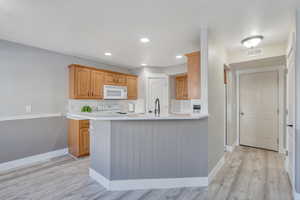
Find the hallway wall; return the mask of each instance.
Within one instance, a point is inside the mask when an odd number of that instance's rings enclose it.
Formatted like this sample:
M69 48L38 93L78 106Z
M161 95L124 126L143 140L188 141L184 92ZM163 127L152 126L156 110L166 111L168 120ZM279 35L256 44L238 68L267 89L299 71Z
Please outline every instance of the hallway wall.
M226 64L226 55L223 47L217 45L214 38L209 38L208 64L208 111L210 115L208 122L208 148L208 159L209 173L215 167L219 160L223 157L224 153L224 142L225 120L225 110L224 103L225 99L224 78L224 64Z
M295 162L296 162L295 170L295 174L296 180L295 189L297 193L300 193L300 144L300 9L298 9L296 15L296 49L295 47L296 55L296 66L295 70L296 72L296 121L296 131L295 154L296 158Z

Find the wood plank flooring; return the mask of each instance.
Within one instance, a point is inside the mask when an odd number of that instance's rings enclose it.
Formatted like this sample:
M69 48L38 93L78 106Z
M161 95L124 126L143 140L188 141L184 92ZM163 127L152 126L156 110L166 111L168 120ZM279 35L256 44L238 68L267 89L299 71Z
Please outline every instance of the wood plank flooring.
M284 169L282 156L275 152L245 147L239 147L232 153L227 153L225 165L210 184L207 192L207 188L184 188L161 190L145 190L114 192L107 191L99 184L90 178L88 174L89 158L76 160L69 156L65 156L24 168L18 169L0 174L0 200L91 200L95 199L102 200L203 200L207 199L218 200L292 200L291 189L287 174Z
M224 167L219 172L213 181L209 184L209 199L218 200L293 200L292 195L291 186L286 172L284 168L284 161L282 155L275 152L246 147L237 147L235 151L231 153L227 153Z
M95 200L166 200L207 200L207 188L184 188L160 190L143 190L131 191L111 192L107 191L99 184L90 178L88 174L89 159L84 159L76 160L68 156L53 159L53 160L24 168L11 171L0 174L0 200Z

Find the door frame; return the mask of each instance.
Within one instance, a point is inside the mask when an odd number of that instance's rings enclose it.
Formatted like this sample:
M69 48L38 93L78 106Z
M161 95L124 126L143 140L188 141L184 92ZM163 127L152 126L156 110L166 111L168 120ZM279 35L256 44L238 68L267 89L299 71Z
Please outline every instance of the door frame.
M285 113L285 66L275 66L273 67L267 67L251 69L241 69L236 71L236 84L237 84L236 88L237 96L236 95L237 101L236 99L237 105L237 113L236 111L237 127L237 145L240 145L240 75L243 74L247 74L263 72L274 72L274 71L278 72L278 105L279 109L278 122L278 152L284 154L285 152L284 146L285 124L285 118L286 120Z
M295 189L296 179L296 173L295 175L296 169L296 129L296 111L295 109L294 118L294 123L293 121L294 128L294 132L295 130L292 140L293 140L293 144L291 148L293 152L293 163L292 170L293 176L291 177L289 170L290 166L290 162L289 151L289 142L290 138L289 137L290 135L288 131L289 127L286 126L286 150L287 154L285 156L285 169L291 182L291 183L294 196L295 200L297 196L298 195ZM286 89L287 87L286 96L286 108L288 113L288 102L289 98L288 91L288 80L287 78L290 64L293 63L295 69L296 71L296 58L295 60L296 54L296 46L295 48L296 43L296 39L295 32L293 31L290 36L291 39L290 39L287 50L286 63L287 63L286 72ZM296 88L294 88L295 96L296 97ZM286 124L291 122L288 122L288 117L286 120ZM296 106L296 98L295 100L295 105L293 106ZM295 80L295 84L297 84L296 79ZM296 109L296 108L297 107L293 108Z
M149 87L150 89L149 84L149 79L166 79L167 85L166 84L167 89L168 93L167 91L167 95L166 99L167 97L168 109L168 113L170 109L169 106L170 108L169 104L170 106L169 97L170 93L169 84L169 76L163 73L147 73L146 76L146 81L145 79L146 83L145 82L146 90L146 101L145 105L146 105L145 109L146 113L148 113L149 103L149 95L150 97L149 91L150 93Z

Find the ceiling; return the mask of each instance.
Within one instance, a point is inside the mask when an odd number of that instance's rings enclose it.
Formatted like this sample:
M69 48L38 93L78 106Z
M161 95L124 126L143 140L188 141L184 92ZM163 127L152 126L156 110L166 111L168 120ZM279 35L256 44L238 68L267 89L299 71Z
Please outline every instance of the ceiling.
M207 26L226 49L230 50L243 48L239 43L244 37L254 34L261 34L265 36L262 45L286 42L290 28L294 9L300 6L297 0L228 0L224 1L216 0L191 0L187 1L179 0L132 0L128 1L112 0L91 0L87 1L79 0L25 0L0 0L0 38L45 49L90 59L96 60L104 63L129 67L139 67L143 62L151 66L168 66L177 65L185 62L185 60L175 59L176 55L192 52L199 49L200 43L199 35L201 26ZM142 37L147 37L152 41L144 45L138 41ZM112 57L104 56L104 52L112 52Z

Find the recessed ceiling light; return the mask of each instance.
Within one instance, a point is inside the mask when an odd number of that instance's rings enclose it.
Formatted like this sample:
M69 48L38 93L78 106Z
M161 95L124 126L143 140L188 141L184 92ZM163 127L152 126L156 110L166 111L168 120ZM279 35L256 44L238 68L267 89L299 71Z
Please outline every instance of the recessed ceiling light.
M146 63L142 63L141 66L147 66L147 64Z
M184 57L182 55L178 55L177 54L176 59L182 59Z
M112 56L112 53L108 52L104 53L105 56Z
M145 43L151 42L150 41L150 39L145 37L146 38L142 38L141 37L140 42Z
M242 45L243 45L247 48L253 48L259 45L259 43L265 38L261 35L258 35L254 36L248 37L244 39L241 41Z

